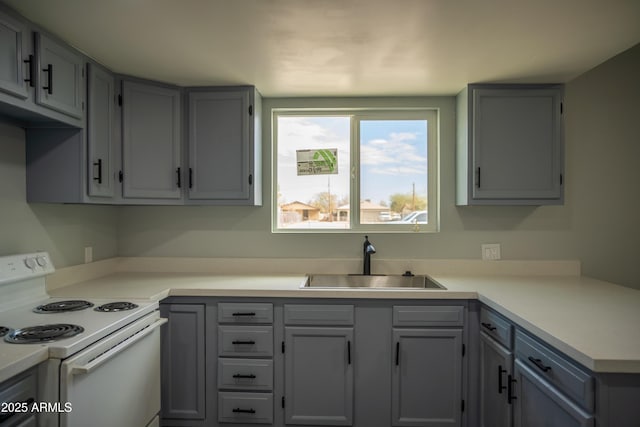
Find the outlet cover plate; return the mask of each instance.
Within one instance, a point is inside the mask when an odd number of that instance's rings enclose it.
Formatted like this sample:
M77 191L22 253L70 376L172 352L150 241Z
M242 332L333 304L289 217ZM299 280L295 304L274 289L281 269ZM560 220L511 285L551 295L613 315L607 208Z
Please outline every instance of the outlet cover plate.
M501 259L501 244L481 244L482 252L482 260L486 260L493 261Z

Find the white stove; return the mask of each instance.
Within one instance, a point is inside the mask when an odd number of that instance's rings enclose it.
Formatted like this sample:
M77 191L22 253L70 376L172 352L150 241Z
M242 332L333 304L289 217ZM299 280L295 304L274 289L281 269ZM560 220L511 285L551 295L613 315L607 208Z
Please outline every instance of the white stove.
M135 427L155 425L160 407L159 370L159 326L167 321L159 317L158 302L146 300L51 298L46 293L45 276L55 271L47 253L37 253L0 257L0 336L0 356L17 353L19 348L26 351L46 349L47 362L41 363L40 374L45 380L39 388L38 402L66 404L73 410L54 413L38 414L38 427L107 426ZM132 386L115 388L117 381L136 381ZM127 399L114 399L114 392L128 394ZM112 382L114 389L104 388Z

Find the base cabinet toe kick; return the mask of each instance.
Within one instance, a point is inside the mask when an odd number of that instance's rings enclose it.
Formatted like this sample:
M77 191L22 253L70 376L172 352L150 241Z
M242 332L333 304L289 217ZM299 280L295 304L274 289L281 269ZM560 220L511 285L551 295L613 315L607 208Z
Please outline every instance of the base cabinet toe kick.
M162 335L162 399L160 426L236 426L267 425L279 426L430 427L637 427L640 416L640 395L640 374L595 374L504 316L474 300L413 300L217 297L170 297L161 302L161 314L170 320Z

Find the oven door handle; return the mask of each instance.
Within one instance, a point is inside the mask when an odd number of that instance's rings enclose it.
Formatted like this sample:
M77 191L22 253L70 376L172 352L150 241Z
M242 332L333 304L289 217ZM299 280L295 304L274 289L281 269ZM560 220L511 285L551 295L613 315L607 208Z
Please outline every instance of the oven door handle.
M156 329L169 321L165 318L160 318L139 332L113 347L88 363L83 365L71 365L69 371L72 375L87 374L109 360L122 351L138 342L150 334Z

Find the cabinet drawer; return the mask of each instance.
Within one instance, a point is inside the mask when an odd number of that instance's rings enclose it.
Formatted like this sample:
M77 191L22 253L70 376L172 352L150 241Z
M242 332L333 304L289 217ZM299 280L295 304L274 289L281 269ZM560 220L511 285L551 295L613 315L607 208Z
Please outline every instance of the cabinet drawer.
M482 306L480 314L480 330L493 338L508 349L512 349L512 340L513 328L512 324L500 315L489 310Z
M515 335L515 349L516 357L547 381L551 383L568 396L590 412L594 410L594 379L587 372L565 359L559 354L547 346L518 330Z
M218 392L218 421L222 423L242 423L271 424L273 421L273 397L272 393L250 393L228 392Z
M229 356L242 357L246 356L265 357L271 357L273 353L273 333L272 326L248 326L222 325L218 327L218 349L219 356Z
M309 325L313 324L322 325L343 325L345 326L354 324L354 309L353 305L314 305L310 304L292 305L289 304L284 306L284 316L285 324L290 325Z
M461 306L393 306L393 326L459 326L463 326L464 322L464 308Z
M273 323L273 305L269 303L218 303L218 322L221 323L246 324L256 324Z
M220 358L218 361L218 388L221 389L269 391L273 388L273 360L249 359L234 359Z

